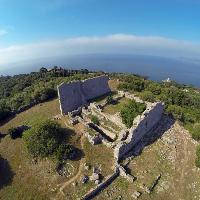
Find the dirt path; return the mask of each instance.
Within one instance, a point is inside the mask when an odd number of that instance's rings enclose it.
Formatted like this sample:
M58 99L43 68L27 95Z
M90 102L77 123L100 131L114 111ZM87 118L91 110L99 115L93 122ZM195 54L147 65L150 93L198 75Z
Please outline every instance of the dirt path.
M78 179L81 174L82 170L83 170L84 164L85 159L84 158L80 161L79 170L78 168L78 173L73 177L62 185L63 186L59 189L62 194L64 194L63 191L66 187ZM82 134L81 139L81 148L83 148L84 142L84 137Z
M55 198L56 199L61 199L60 196L61 194L63 198L65 196L64 192L63 192L65 188L77 180L80 176L82 172L84 167L85 159L83 159L85 158L81 159L78 171L76 175L64 183L62 185L59 189L59 191ZM84 147L85 138L83 134L80 130L82 128L78 127L77 130L78 128L77 133L78 131L81 137L80 139L81 141L81 149L85 148Z

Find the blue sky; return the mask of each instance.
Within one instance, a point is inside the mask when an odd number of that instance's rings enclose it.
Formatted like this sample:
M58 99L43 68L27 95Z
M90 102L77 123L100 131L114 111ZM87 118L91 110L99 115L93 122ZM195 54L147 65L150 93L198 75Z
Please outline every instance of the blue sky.
M69 54L96 53L128 53L154 55L173 57L182 57L195 60L200 59L200 0L106 0L0 0L0 68L4 67L8 64L31 59L36 59L49 56L65 56L64 52Z

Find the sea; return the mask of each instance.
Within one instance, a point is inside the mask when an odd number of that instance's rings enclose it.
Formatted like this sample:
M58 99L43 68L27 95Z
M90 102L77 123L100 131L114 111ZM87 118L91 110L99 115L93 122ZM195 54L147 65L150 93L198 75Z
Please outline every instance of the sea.
M32 71L36 71L43 67L49 68L55 66L60 66L71 69L77 69L86 68L90 70L99 70L107 72L119 72L139 74L140 75L149 77L149 79L154 80L159 82L168 78L182 84L192 85L196 87L200 88L200 63L197 63L180 58L176 59L152 56L136 55L127 55L119 54L121 55L95 54L89 54L87 55L83 55L69 56L57 58L46 58L42 59L10 64L6 69L0 71L0 75L12 75L22 73L28 73Z

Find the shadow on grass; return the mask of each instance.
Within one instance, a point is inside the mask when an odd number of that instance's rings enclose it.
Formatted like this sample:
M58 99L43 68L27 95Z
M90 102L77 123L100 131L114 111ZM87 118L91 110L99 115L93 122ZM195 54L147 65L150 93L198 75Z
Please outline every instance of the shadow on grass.
M70 144L70 140L77 134L74 131L74 130L67 128L62 128L63 135L62 140L62 142ZM85 155L83 151L83 150L78 148L73 145L73 151L70 157L70 160L74 161L78 161L82 159Z
M13 113L13 114L4 120L2 121L0 121L0 127L4 125L16 117L16 114Z
M14 176L15 174L12 170L7 160L3 158L0 155L0 190L7 186L11 184Z

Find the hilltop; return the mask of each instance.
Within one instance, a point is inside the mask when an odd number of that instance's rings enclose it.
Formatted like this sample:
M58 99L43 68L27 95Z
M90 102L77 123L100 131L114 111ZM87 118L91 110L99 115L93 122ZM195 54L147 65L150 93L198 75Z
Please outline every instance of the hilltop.
M83 178L93 174L95 168L101 175L101 182L112 174L115 166L115 159L113 155L113 148L105 143L96 145L92 144L93 140L88 140L85 132L92 136L96 136L97 132L84 126L85 121L81 123L73 122L69 115L60 116L59 103L57 96L57 85L63 82L69 82L73 80L81 80L96 77L100 75L106 75L110 78L109 83L112 93L93 100L90 105L91 112L84 112L81 116L83 120L88 120L95 124L109 136L113 145L118 142L122 130L127 129L130 124L126 121L141 115L148 106L160 101L165 102L165 111L158 125L153 130L153 136L142 141L142 150L136 155L132 155L120 163L133 178L133 182L120 176L107 188L98 195L95 199L131 199L134 192L141 193L140 199L192 199L199 199L200 193L198 189L200 185L199 179L200 175L198 169L195 165L196 155L196 149L200 135L198 134L200 117L200 94L198 89L171 81L158 83L137 75L116 73L92 72L85 70L65 72L62 68L55 68L49 71L42 67L40 72L10 77L1 77L1 107L1 124L0 128L1 136L0 144L1 158L0 162L6 167L0 169L0 174L5 174L0 182L0 197L4 199L39 199L76 199L82 197L97 185L92 181L83 184ZM23 138L12 139L8 133L10 128L25 125L29 127L33 127L46 119L50 119L58 123L67 133L67 142L80 151L76 159L67 159L60 175L56 169L57 161L51 158L32 158L27 151ZM123 111L125 114L121 121L113 121L111 117ZM122 109L128 106L135 111L133 116L127 114L127 110ZM149 194L147 190L156 182L155 186ZM145 108L142 102L148 102ZM103 106L101 113L98 106ZM174 189L175 184L180 190ZM126 97L131 97L135 103ZM111 116L106 119L101 116ZM134 151L138 152L137 147Z

